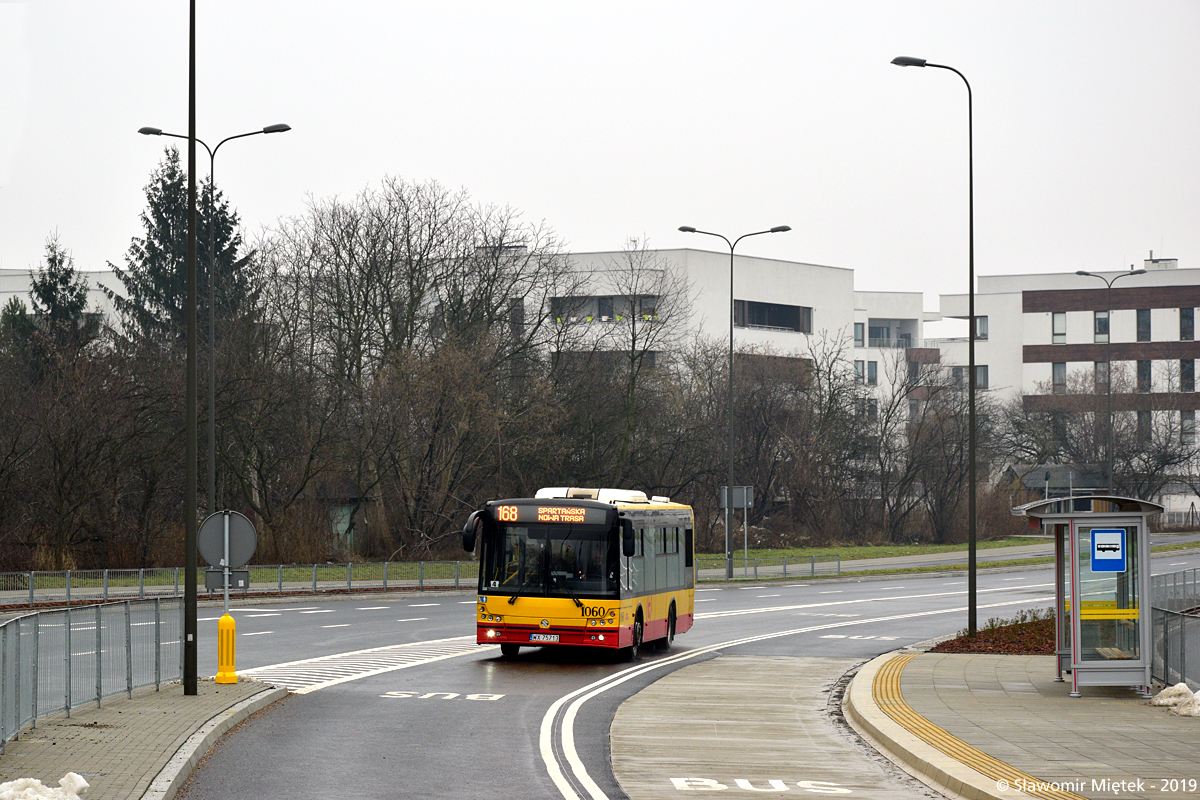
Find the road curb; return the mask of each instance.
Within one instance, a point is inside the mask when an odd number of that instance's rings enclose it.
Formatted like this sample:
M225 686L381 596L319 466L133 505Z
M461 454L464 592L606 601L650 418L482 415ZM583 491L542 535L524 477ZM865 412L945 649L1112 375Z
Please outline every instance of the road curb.
M912 652L896 651L878 657L865 664L853 678L843 700L844 716L857 733L875 748L915 778L949 797L971 800L1014 800L1031 796L1012 788L1001 794L996 788L996 781L933 747L883 712L874 699L874 683L880 669L895 659L915 657Z
M172 800L204 755L225 732L254 713L287 696L286 688L271 687L241 701L213 717L184 742L159 773L142 796L141 800Z

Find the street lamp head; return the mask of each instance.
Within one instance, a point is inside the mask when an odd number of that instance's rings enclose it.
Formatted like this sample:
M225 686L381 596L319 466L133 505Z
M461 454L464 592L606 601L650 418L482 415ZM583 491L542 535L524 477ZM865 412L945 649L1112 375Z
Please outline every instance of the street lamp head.
M772 233L787 232L791 230L790 226L782 225L771 228L769 232Z
M265 127L262 129L262 133L266 134L282 132L286 132L291 130L290 126L286 124L274 124Z
M139 128L138 133L145 135L162 135L162 129L153 127L145 127Z
M693 233L698 231L692 226L681 226L677 229L681 232Z
M1085 270L1077 270L1075 274L1082 276L1090 276L1094 277L1093 273Z
M894 65L905 67L911 66L920 67L925 67L927 64L927 60L913 57L900 56L893 59L891 62Z
M1135 270L1131 270L1129 274L1133 275L1137 275L1144 274L1147 272L1145 269L1139 269Z

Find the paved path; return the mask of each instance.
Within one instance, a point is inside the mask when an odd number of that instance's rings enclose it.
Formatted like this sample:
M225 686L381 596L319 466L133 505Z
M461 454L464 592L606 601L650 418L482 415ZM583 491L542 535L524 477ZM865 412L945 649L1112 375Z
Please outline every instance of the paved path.
M240 680L235 684L218 685L210 680L200 680L196 696L184 696L182 683L165 684L158 692L152 687L134 691L132 698L106 699L101 707L75 708L68 719L64 714L44 719L9 743L0 759L0 783L20 778L34 778L55 789L66 772L78 772L90 785L86 800L128 800L170 798L190 774L192 768L222 733L255 711L286 695L285 691L256 681Z

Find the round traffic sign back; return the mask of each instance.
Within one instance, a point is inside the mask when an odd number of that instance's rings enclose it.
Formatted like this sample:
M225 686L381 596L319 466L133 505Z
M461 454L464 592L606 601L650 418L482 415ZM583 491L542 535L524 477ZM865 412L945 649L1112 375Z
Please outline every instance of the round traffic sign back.
M253 524L247 517L235 511L220 511L212 514L204 520L197 534L197 543L200 554L210 566L220 566L224 555L225 518L228 517L229 533L229 568L237 568L245 565L256 551L257 537Z

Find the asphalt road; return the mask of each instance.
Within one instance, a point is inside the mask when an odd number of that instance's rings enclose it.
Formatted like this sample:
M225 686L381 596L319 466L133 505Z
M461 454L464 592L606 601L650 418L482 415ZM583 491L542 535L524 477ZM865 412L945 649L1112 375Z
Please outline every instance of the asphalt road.
M566 648L524 649L516 660L501 660L498 649L474 645L474 595L419 595L236 607L239 674L279 680L300 691L237 727L210 752L181 796L187 800L232 800L249 797L329 798L462 797L563 797L565 787L593 785L606 797L625 797L610 764L609 727L619 706L651 683L683 667L720 657L801 657L818 680L803 689L807 696L829 686L851 666L885 652L966 627L966 576L908 575L885 579L702 586L697 592L697 624L667 652L646 651L634 664ZM814 724L813 743L843 748L834 761L822 750L823 778L854 787L855 796L921 796L925 791L854 743L825 715ZM1050 569L981 574L978 589L978 622L1049 603L1053 595ZM200 674L214 674L217 609L200 609ZM1200 566L1200 555L1156 557L1155 573ZM826 703L823 697L802 697L815 711Z

